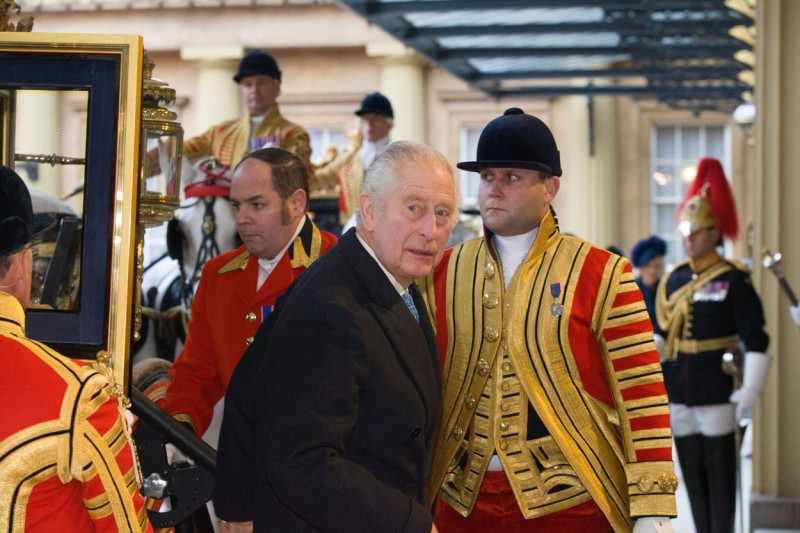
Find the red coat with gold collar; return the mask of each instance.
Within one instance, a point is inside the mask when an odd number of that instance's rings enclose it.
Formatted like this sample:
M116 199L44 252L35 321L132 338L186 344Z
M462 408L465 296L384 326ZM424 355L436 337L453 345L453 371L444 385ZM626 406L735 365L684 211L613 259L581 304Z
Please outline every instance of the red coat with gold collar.
M256 292L259 266L257 257L250 255L243 246L209 260L205 266L194 298L185 346L170 370L170 381L163 407L177 419L192 424L199 435L203 435L211 420L215 404L223 397L235 367L265 316L269 314L276 300L296 277L300 275L310 264L334 245L338 239L332 234L320 230L307 218L303 229L276 266L260 289Z

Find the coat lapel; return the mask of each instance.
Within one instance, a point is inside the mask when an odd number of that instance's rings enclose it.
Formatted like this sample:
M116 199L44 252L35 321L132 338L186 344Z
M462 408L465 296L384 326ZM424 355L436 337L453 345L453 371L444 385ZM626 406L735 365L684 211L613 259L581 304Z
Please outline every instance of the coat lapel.
M440 390L442 381L435 340L435 335L419 292L414 284L411 291L420 315L420 323L416 322L400 296L379 266L357 239L354 228L341 237L339 243L345 256L364 281L371 298L370 310L385 333L412 381L419 391L427 408L430 416L438 416Z

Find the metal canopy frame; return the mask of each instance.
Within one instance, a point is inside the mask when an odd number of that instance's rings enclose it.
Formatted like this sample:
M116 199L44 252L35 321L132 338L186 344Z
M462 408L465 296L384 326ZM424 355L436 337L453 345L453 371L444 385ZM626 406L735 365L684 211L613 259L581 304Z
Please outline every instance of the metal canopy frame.
M689 109L696 113L707 110L732 113L738 105L751 100L754 82L755 0L336 0L474 88L492 97L587 95L626 95L655 98L674 108Z

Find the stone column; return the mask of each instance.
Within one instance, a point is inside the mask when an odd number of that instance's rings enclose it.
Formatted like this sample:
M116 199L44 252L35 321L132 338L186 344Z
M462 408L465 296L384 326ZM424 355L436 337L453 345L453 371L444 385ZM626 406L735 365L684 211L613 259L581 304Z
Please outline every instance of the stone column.
M207 128L224 121L234 119L242 115L242 106L241 93L232 78L236 74L239 62L244 54L243 46L187 46L180 50L181 59L185 61L198 61L198 67L196 100L191 104L194 110L199 131L186 133L190 136L199 133Z
M426 62L415 52L398 42L367 44L367 56L377 59L382 68L382 75L380 92L389 98L393 108L395 117L391 137L392 141L403 140L427 142L425 123L426 118L424 80Z
M575 96L562 99L554 121L559 122L559 117L568 122L553 125L553 129L560 152L562 166L564 173L559 194L554 205L560 220L562 231L574 234L602 248L612 245L620 246L616 223L621 216L618 203L616 156L616 108L613 96Z
M757 3L756 82L755 188L755 251L766 247L783 254L782 269L790 285L800 295L800 216L796 201L800 196L800 91L800 63L797 59L797 51L800 47L800 33L796 28L800 15L800 3L795 0L770 0ZM800 348L798 327L790 319L788 298L780 291L775 276L756 262L754 282L761 294L770 341L769 351L774 357L772 370L759 402L754 410L753 481L750 509L751 528L797 529L800 512L800 456L796 450L800 437L800 419L797 415L798 401L797 384L800 379Z

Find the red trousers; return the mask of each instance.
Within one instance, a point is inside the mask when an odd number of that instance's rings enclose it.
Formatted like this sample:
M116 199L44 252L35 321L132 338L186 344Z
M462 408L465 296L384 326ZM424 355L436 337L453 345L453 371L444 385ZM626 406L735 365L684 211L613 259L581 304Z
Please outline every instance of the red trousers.
M504 471L488 471L484 477L476 504L469 518L464 518L446 502L440 499L436 504L434 521L439 533L512 533L543 532L574 533L614 533L613 529L594 501L588 501L565 510L540 517L526 520L522 515Z

